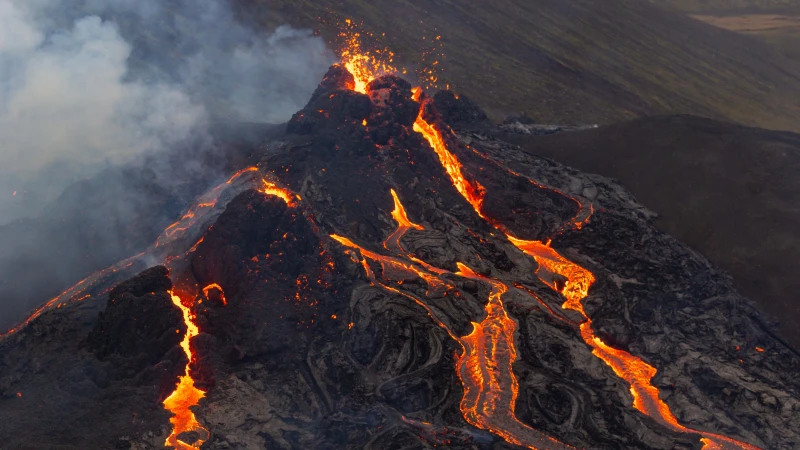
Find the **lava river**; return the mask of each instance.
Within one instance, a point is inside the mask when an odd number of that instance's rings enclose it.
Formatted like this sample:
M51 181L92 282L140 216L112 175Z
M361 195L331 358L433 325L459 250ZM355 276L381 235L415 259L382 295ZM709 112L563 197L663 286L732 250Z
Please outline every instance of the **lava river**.
M461 352L457 359L456 370L464 388L460 408L465 419L473 426L490 431L513 444L534 449L568 449L572 447L526 425L517 419L514 412L518 393L518 383L513 371L512 364L517 358L514 336L517 326L515 321L508 316L501 298L509 289L502 281L481 276L462 263L458 263L459 271L454 274L427 264L407 253L399 243L403 235L411 229L422 230L421 226L411 222L396 192L391 191L395 206L392 215L398 225L397 229L387 238L383 245L388 250L395 252L398 256L385 256L366 249L341 236L335 235L330 236L341 244L360 253L352 255L363 267L368 278L374 286L407 297L425 309L433 321L447 332L449 336L461 346ZM479 323L472 323L473 331L468 335L459 338L428 304L418 297L388 284L388 280L379 281L370 265L369 260L380 263L383 275L400 272L421 278L433 289L453 285L444 275L458 276L489 284L491 288L485 308L486 317Z

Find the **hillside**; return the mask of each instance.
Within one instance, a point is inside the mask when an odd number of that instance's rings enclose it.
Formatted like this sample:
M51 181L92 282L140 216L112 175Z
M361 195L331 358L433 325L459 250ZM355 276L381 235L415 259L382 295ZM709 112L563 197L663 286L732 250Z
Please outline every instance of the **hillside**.
M693 13L723 13L727 14L738 13L784 13L794 11L800 11L800 6L795 0L669 0L665 1L658 0L658 3L667 4L680 10Z
M442 63L444 79L456 90L476 99L495 120L523 110L542 122L577 123L607 123L653 114L688 113L768 128L800 131L800 65L776 56L769 47L750 38L698 22L678 12L667 12L650 3L631 0L616 0L612 2L536 0L504 0L496 2L434 2L429 0L393 1L325 0L321 1L235 0L241 15L270 28L285 22L316 29L333 41L339 26L331 17L349 17L364 24L365 30L385 35L384 44L397 53L398 61L412 67L435 36L440 36L446 58Z
M702 253L714 263L730 273L738 290L758 303L760 307L782 322L782 333L796 346L800 346L800 311L796 299L800 286L796 269L800 263L800 203L800 181L796 175L800 169L800 135L749 128L693 117L648 118L586 131L538 137L517 135L505 137L511 142L521 145L531 153L551 158L582 170L618 179L646 206L661 215L656 226Z

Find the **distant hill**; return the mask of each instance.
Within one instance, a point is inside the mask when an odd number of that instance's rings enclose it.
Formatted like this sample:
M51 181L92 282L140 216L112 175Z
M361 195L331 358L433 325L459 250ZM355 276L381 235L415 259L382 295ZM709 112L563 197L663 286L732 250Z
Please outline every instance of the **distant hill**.
M377 35L385 33L384 43L397 53L399 61L412 67L433 37L440 36L446 56L443 74L455 90L467 94L483 105L496 120L512 113L525 112L541 121L575 124L597 123L604 124L647 115L687 113L768 128L800 131L800 64L780 57L770 46L751 38L701 23L679 12L638 0L615 0L599 2L592 0L501 0L490 2L355 0L233 0L238 6L240 15L270 28L286 22L313 28L332 41L338 28L333 19L349 17Z
M800 11L800 4L794 0L651 0L655 3L667 4L686 12L699 13L731 13L735 12L744 13L771 13L780 12L784 13L792 11Z
M782 332L796 347L800 347L800 304L796 301L800 286L797 270L800 265L800 185L800 135L744 127L695 117L681 116L649 118L585 131L537 137L514 135L503 138L522 146L530 152L576 167L580 170L618 179L645 205L661 215L655 225L704 254L707 258L731 274L737 289L782 322Z

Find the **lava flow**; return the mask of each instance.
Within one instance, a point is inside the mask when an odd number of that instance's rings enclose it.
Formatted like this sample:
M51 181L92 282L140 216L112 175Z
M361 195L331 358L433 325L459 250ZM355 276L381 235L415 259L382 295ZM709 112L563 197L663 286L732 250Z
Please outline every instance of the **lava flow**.
M459 261L456 275L480 281L489 282L492 287L485 309L486 317L479 323L472 323L474 331L460 339L466 351L458 358L458 373L464 387L464 394L460 406L462 412L467 421L474 426L491 431L513 444L538 449L573 448L529 427L518 420L514 413L518 392L518 383L511 364L518 358L514 338L518 323L509 317L502 301L502 295L508 291L508 287L500 281L480 276Z
M111 276L130 267L148 252L150 249L90 275L51 299L37 309L26 319L6 332L0 335L0 339L16 333L42 314L53 307L59 307L63 302L75 298L83 299L91 297L83 294L100 282L106 280ZM179 220L167 227L157 239L154 248L162 247L172 242L196 224L199 218L197 213L201 210L213 208L222 192L224 187L233 183L241 177L246 174L258 171L258 168L253 166L238 171L225 181L201 197ZM260 191L266 194L276 195L290 203L293 196L299 199L299 196L289 195L273 184L262 179L263 187ZM176 256L167 256L165 263ZM190 253L196 248L196 244L189 252Z
M610 366L617 376L626 381L630 386L634 408L656 420L663 425L677 432L701 434L705 450L724 449L736 449L757 450L757 447L722 436L685 427L680 424L668 406L660 397L659 389L651 384L651 380L658 373L656 369L639 358L625 351L610 347L594 334L591 320L585 313L582 303L595 279L591 272L567 260L549 246L537 241L520 240L508 235L509 240L518 248L536 260L540 267L553 274L560 275L568 279L560 289L555 283L546 283L565 297L564 309L569 309L579 312L585 319L580 325L580 334L584 341L592 347L594 355Z
M544 281L566 298L563 308L575 310L582 314L585 320L580 324L580 332L583 339L593 350L593 354L612 368L616 375L630 384L634 402L634 408L658 421L677 432L696 433L702 436L705 449L739 449L754 450L758 447L718 435L690 429L680 425L668 406L659 396L659 390L650 383L657 370L639 358L624 351L610 347L595 336L589 319L583 308L582 303L595 279L591 272L565 259L549 246L539 241L523 241L515 238L506 232L503 226L488 220L497 228L505 232L509 240L518 248L535 259L541 266L552 273L566 277L567 281L561 289L553 282ZM481 209L484 191L472 188L472 184L465 179L461 170L461 165L456 156L447 149L440 132L432 125L424 121L421 112L413 128L422 134L428 140L459 193L474 207L476 213L485 219ZM576 227L580 229L583 223L576 221Z
M294 205L294 199L301 200L300 196L291 192L288 189L282 188L273 183L262 178L261 180L262 186L258 191L266 195L276 196L285 202L290 207Z
M423 118L424 104L421 108L418 116L413 126L414 131L422 134L436 153L440 162L444 168L458 191L473 207L480 217L486 219L482 212L482 205L484 200L485 188L477 182L474 183L469 181L464 177L460 161L447 148L440 132Z
M435 323L447 332L450 337L462 346L462 351L458 357L456 370L464 388L464 392L460 406L464 419L473 426L490 431L510 443L534 449L566 449L573 448L524 424L517 419L514 412L518 393L518 382L511 366L517 358L514 336L517 325L507 314L501 296L509 290L501 281L480 276L463 264L458 262L459 272L454 275L490 283L492 287L485 309L486 317L479 323L473 323L473 330L469 335L458 338L424 301L413 295L378 281L367 260L373 260L381 263L386 278L387 269L413 273L432 286L446 286L451 284L440 276L450 273L422 262L405 252L400 244L400 240L409 229L424 229L409 220L396 192L391 190L395 208L391 214L399 226L384 242L384 248L394 248L399 255L411 261L407 262L397 258L380 255L359 246L348 239L337 235L330 236L346 247L359 251L363 259L359 260L373 285L409 298L424 308Z
M216 283L212 283L202 289L204 295L209 299L209 293L213 290L218 291L219 298L223 305L227 305L227 300L225 296L224 292L221 286Z
M171 446L178 450L198 450L208 437L208 431L197 420L190 408L197 405L200 399L204 398L205 392L197 388L190 374L190 366L194 358L190 343L191 339L199 334L199 329L193 320L194 316L189 306L185 305L179 296L170 291L173 304L181 309L183 317L187 330L180 344L187 358L184 375L180 376L177 388L163 402L165 409L175 414L170 420L174 428L165 442L165 446ZM198 439L192 443L187 443L179 439L180 434L194 432L198 433Z

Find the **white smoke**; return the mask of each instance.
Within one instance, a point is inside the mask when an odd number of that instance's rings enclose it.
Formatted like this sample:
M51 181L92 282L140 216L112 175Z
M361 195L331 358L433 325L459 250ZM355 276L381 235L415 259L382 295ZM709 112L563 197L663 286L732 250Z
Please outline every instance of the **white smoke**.
M209 120L232 120L275 123L284 121L303 105L333 59L322 40L308 31L282 26L271 34L260 33L237 22L224 0L0 0L0 225L21 216L34 214L48 201L53 199L66 185L107 166L129 161L149 151L163 151L201 132Z

